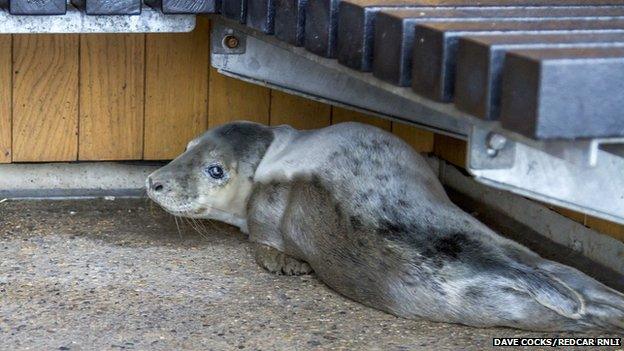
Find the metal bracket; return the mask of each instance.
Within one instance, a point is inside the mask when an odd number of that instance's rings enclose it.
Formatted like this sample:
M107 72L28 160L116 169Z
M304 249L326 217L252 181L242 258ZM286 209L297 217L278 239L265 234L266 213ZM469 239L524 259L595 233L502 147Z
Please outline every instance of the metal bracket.
M469 139L469 171L480 182L501 189L559 206L571 209L624 224L624 159L598 148L594 148L596 166L591 167L566 161L521 143L513 142L505 147L514 149L513 155L509 152L503 152L496 155L488 154L487 148L490 131L476 128Z
M512 167L515 159L515 142L509 140L504 136L493 131L481 128L473 127L470 136L470 147L468 151L468 160L469 168L477 170L482 169L504 169Z
M551 155L568 161L580 165L593 167L597 165L599 161L599 150L608 152L614 155L624 156L624 138L601 138L597 139L565 140L553 140L545 142L535 141L531 141L526 144L532 147L541 150Z
M244 54L246 51L246 46L247 36L243 33L231 28L220 26L216 26L211 32L211 38L212 48L211 53L214 55L218 54L229 55Z

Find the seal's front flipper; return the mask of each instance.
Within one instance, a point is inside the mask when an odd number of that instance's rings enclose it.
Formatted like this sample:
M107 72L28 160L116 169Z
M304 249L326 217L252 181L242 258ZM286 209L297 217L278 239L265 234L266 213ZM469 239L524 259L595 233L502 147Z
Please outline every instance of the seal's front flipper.
M312 273L313 271L307 263L294 258L272 247L261 244L256 244L255 253L255 257L256 261L260 266L273 273L287 275L303 275Z

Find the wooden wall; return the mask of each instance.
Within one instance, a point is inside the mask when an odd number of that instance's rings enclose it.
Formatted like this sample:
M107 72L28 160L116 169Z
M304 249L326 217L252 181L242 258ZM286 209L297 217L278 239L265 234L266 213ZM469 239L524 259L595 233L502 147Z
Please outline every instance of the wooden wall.
M169 160L184 150L187 141L209 128L237 119L244 119L272 125L290 124L297 128L317 128L345 121L358 121L371 124L395 133L421 152L432 152L452 163L464 167L466 156L464 142L408 126L242 82L219 74L209 66L209 21L199 17L197 29L193 33L174 34L4 35L0 35L0 163L123 160ZM560 210L572 218L624 241L624 227L583 215Z
M419 150L427 152L433 150L433 134L410 127L366 116L225 77L209 67L209 21L201 17L194 33L173 34L0 35L0 163L123 160L159 160L172 158L184 150L187 141L208 128L236 119L245 119L273 125L288 123L300 128L316 128L347 120L359 120L379 125L404 137Z

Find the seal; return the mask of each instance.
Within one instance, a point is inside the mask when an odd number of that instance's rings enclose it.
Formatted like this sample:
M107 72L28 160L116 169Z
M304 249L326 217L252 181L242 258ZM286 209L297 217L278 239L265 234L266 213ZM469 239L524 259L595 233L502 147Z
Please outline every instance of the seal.
M458 323L478 327L502 326L539 331L583 331L594 330L624 332L624 295L598 282L575 269L543 258L521 245L502 237L452 203L440 183L423 158L397 137L374 127L357 123L344 123L313 131L298 131L288 126L269 127L249 122L235 122L212 129L189 143L183 154L147 178L148 196L173 215L222 221L239 227L256 246L256 260L264 268L274 273L294 275L314 272L323 282L336 291L360 303L405 318L424 318L434 321Z

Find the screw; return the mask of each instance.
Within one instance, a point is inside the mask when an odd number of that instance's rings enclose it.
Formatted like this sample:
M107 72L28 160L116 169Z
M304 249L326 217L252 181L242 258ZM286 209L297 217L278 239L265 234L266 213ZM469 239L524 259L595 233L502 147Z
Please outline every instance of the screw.
M507 138L502 135L495 133L489 133L486 139L487 149L487 154L491 157L497 156L498 152L504 148L507 143Z
M228 35L224 37L223 41L223 45L228 48L230 49L234 49L238 47L240 43L238 38L236 36L232 35Z

